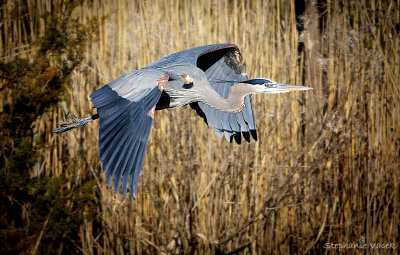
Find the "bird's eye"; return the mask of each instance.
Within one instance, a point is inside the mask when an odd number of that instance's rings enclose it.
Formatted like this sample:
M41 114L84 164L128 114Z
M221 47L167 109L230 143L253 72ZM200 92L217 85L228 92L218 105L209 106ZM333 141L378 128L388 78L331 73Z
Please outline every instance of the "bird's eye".
M265 85L264 83L265 87L272 87L274 83L275 82L273 82L269 80L265 80Z
M182 87L186 89L189 89L193 87L193 82L189 82L191 83L185 83Z

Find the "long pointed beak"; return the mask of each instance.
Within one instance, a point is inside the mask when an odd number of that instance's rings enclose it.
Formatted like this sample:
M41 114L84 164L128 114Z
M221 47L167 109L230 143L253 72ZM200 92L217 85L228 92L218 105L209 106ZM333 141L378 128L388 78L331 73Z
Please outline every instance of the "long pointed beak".
M287 84L282 84L274 82L275 83L267 83L266 82L265 87L263 90L267 93L286 93L291 91L295 91L310 90L314 88L304 86L300 86Z
M292 91L310 90L314 88L309 87L301 86L286 84L277 83L277 82L267 79L263 78L256 78L254 79L249 80L242 82L245 83L252 84L256 87L254 93L272 93L270 94L277 93L286 93Z

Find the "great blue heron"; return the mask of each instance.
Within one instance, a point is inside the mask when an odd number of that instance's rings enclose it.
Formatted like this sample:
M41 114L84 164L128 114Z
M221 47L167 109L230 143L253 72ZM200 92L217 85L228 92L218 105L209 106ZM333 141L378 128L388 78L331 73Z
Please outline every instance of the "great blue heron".
M72 118L72 122L56 123L62 127L53 129L55 133L67 131L84 125L93 120L100 118L99 129L99 138L100 156L109 187L114 182L115 193L119 193L120 183L122 179L123 195L126 196L129 179L130 183L130 191L132 198L136 194L140 175L143 164L154 114L156 110L181 106L189 104L219 136L224 136L230 142L235 141L240 144L242 135L246 141L250 142L250 134L255 141L257 138L251 94L268 93L282 93L297 90L307 90L312 88L307 87L282 84L265 78L249 79L242 63L242 57L237 46L233 44L216 44L194 48L171 54L139 70L132 71L120 77L97 90L90 97L97 111L95 115L81 119L69 114L68 117Z

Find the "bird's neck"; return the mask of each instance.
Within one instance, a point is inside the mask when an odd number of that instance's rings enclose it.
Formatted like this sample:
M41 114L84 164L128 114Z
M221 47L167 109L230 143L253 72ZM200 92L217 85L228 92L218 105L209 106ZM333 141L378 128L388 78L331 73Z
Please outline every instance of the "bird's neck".
M245 83L239 83L232 86L228 99L222 97L212 88L211 92L204 96L203 102L213 108L220 111L233 113L240 112L244 107L244 100L245 96L253 93L253 86Z

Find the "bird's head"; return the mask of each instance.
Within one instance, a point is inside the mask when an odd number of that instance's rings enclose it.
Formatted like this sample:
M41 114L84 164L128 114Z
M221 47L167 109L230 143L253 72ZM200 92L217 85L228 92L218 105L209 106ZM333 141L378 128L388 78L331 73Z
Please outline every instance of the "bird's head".
M283 84L267 79L263 78L255 78L257 79L253 79L242 82L243 83L245 83L253 85L253 89L256 94L261 93L266 94L286 93L292 91L309 90L313 89L311 87L299 86L295 85Z

